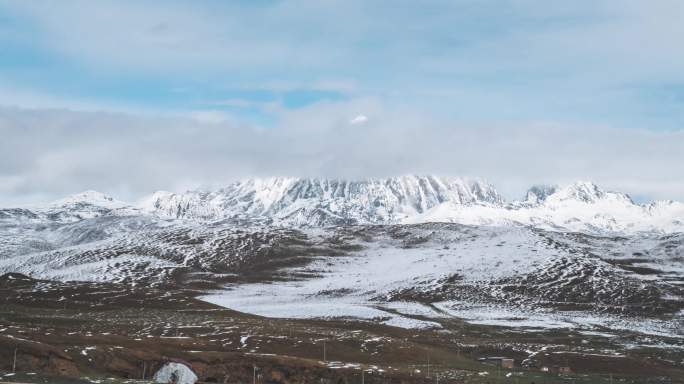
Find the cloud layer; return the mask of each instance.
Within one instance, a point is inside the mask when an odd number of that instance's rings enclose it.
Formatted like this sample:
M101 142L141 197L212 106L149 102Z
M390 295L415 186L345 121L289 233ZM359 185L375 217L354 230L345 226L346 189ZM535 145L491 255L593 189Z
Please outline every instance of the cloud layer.
M559 183L588 179L643 199L684 198L684 51L680 47L684 29L684 1L594 0L549 3L541 0L430 0L419 2L372 2L360 0L233 1L229 2L68 0L33 2L0 0L0 206L52 199L85 189L98 189L130 201L156 189L214 188L241 177L282 175L356 178L416 173L485 177L513 199L534 183Z
M684 133L617 129L605 126L570 126L546 123L485 125L456 124L437 120L405 108L399 110L369 98L352 101L319 103L284 114L276 126L267 128L226 121L210 121L181 118L154 118L117 114L62 111L2 109L0 113L0 151L4 160L0 164L0 205L5 206L51 199L86 189L97 189L127 200L139 198L158 189L181 191L192 188L217 188L234 179L255 176L318 176L352 178L387 176L409 173L473 176L487 178L511 198L519 197L533 183L565 183L579 179L596 181L606 187L649 198L684 200L684 141ZM369 118L362 124L349 123L360 111Z
M24 106L53 104L57 107L88 106L98 109L144 109L182 111L220 107L254 113L264 113L253 92L258 89L276 100L291 90L314 92L308 99L329 99L324 92L334 92L340 97L377 97L386 101L405 102L434 114L475 121L486 119L573 121L655 129L680 129L684 121L684 50L679 48L684 31L684 3L677 0L650 2L635 0L576 1L553 4L538 0L507 1L437 0L391 4L361 0L327 1L314 0L209 2L67 1L27 2L0 0L0 50L0 104ZM2 93L19 94L21 98L4 97Z

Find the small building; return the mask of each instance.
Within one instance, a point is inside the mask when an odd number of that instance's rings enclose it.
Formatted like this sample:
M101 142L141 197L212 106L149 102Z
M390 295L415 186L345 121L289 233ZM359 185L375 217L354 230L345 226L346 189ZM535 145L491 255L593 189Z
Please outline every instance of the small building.
M501 367L502 368L510 369L514 368L514 359L505 357L486 357L478 359L478 360L485 363L497 365Z

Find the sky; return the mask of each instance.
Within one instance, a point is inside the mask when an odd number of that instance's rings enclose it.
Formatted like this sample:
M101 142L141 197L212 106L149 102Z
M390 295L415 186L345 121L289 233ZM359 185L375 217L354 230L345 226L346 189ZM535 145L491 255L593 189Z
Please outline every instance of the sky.
M513 200L534 184L560 184L589 179L608 189L627 192L638 201L684 198L684 2L677 0L639 1L446 0L408 1L329 0L293 1L16 1L0 0L0 206L15 206L55 199L87 189L98 190L130 202L158 190L213 189L240 178L276 176L317 176L353 179L417 173L484 178Z

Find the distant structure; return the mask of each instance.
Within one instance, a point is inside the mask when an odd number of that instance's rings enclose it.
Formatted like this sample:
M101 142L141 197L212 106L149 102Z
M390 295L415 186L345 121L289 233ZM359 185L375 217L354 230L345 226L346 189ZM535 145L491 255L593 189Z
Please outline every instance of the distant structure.
M195 384L198 379L197 375L193 372L191 368L182 363L176 362L168 362L159 369L155 374L153 378L155 383L166 384Z
M513 369L514 367L514 359L505 357L484 357L484 358L477 359L482 362L497 365L501 367L502 368L509 369Z
M541 372L553 372L561 374L567 374L572 373L572 371L571 367L567 366L557 366L555 365L551 367L547 366L541 366L540 369Z

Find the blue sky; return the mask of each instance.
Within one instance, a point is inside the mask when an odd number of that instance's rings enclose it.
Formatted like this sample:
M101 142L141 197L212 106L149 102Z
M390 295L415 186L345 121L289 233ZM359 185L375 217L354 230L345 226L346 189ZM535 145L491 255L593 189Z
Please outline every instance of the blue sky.
M263 106L271 104L292 109L323 100L373 97L462 121L561 120L658 129L679 129L684 121L684 54L678 44L684 32L681 21L684 7L679 1L582 1L549 5L542 1L479 1L373 2L362 1L118 2L40 2L0 1L0 86L10 91L18 90L39 97L64 100L56 106L83 105L96 109L130 110L163 113L214 110L261 124L271 121L278 112Z
M379 125L413 123L436 142L444 135L472 134L483 140L492 127L512 126L507 132L530 136L540 124L586 135L588 130L603 138L608 131L626 135L679 134L684 126L684 64L684 3L677 0L648 1L622 0L551 2L538 0L482 1L276 1L53 1L33 2L0 0L0 107L30 111L60 110L75 113L101 112L150 119L178 119L189 124L224 124L239 130L270 130L285 135L315 128L307 125L317 123L319 131L359 115L368 116L368 129L386 130ZM616 187L640 185L639 179L616 179L578 168L559 176L542 173L519 177L520 181L506 181L496 169L455 167L454 172L477 173L505 184L520 185L533 181L561 181L587 176ZM364 173L314 156L324 152L314 144L310 156L324 165L307 173L355 176ZM376 169L375 174L425 171L447 154L434 154L435 159L416 158L415 167ZM260 159L251 159L245 167L259 174L296 173L302 167L280 169L258 166ZM672 192L673 186L656 190L637 190L632 193L660 197ZM143 186L108 186L121 189L141 190ZM409 145L410 137L398 137L397 141ZM54 195L66 191L67 187L54 188ZM397 153L411 151L397 144ZM159 187L178 187L161 181ZM231 178L247 172L231 172ZM21 177L8 172L4 177ZM602 148L612 148L609 140Z

